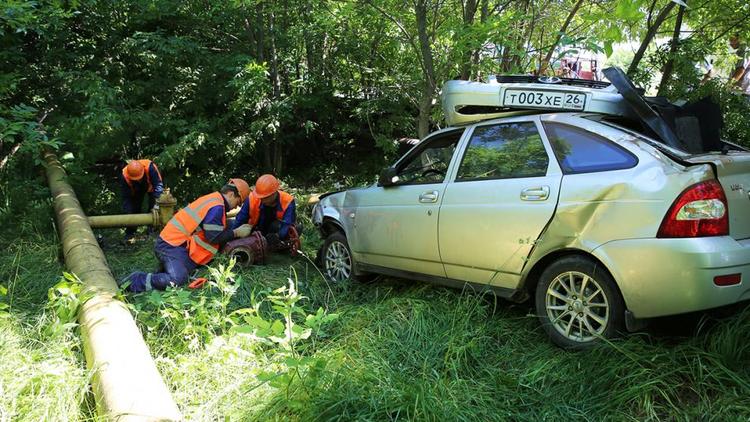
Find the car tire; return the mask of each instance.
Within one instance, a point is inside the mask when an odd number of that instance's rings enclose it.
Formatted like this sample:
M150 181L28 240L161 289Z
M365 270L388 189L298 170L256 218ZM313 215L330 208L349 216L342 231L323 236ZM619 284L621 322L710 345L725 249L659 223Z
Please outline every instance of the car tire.
M332 282L343 282L349 280L362 281L366 281L370 275L359 271L353 257L345 235L339 231L333 231L326 239L320 252L320 266L325 277Z
M544 270L538 282L535 295L536 312L543 328L554 344L566 349L584 349L593 345L602 338L612 338L621 332L624 322L624 302L613 278L601 264L583 256L567 256L555 261Z

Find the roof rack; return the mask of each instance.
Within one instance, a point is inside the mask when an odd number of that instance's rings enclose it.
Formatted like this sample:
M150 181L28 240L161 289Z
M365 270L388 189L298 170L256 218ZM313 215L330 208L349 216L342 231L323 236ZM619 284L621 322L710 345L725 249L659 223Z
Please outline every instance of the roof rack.
M522 75L495 75L495 78L498 83L540 83L573 86L602 89L612 85L608 82L582 79L566 78L544 76Z

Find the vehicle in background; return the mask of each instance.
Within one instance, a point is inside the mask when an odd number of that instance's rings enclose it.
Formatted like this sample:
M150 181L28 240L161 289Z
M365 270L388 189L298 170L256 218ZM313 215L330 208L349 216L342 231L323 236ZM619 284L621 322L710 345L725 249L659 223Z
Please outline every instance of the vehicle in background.
M598 81L602 80L602 76L600 72L599 63L596 58L583 57L577 56L579 57L565 57L560 60L560 65L556 70L557 77Z

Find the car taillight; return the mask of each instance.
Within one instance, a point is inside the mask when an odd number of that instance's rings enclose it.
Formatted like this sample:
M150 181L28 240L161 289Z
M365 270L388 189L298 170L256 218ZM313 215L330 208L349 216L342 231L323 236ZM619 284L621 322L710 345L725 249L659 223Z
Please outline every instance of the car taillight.
M717 180L709 180L692 185L683 191L666 214L657 234L658 238L674 238L720 236L729 234L728 206L725 194L721 185Z

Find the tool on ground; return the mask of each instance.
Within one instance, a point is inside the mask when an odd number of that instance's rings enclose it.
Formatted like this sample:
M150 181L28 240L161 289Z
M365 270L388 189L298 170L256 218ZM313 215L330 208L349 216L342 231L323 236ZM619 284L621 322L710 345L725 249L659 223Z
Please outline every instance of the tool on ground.
M203 277L197 277L199 278L195 278L191 279L191 281L188 286L191 289L196 289L201 288L208 282L207 278Z

